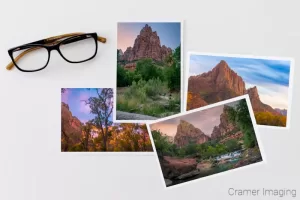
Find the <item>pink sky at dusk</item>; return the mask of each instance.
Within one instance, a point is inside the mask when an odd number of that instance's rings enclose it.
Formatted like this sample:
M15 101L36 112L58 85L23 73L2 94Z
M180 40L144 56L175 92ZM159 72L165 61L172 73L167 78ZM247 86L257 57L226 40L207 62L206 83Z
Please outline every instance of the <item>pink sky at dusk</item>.
M153 124L150 125L151 130L159 130L166 135L174 137L176 133L178 124L180 123L180 120L184 120L192 124L197 128L198 128L203 131L206 135L210 136L214 127L214 126L218 126L220 123L220 115L222 114L224 105L221 105L216 107L205 110L192 113L175 118L160 122Z
M141 22L125 22L123 23L118 23L117 38L118 42L117 43L117 48L122 50L124 53L128 46L129 47L133 47L135 40L140 33L142 29L146 24L150 26L152 30L152 31L156 31L160 39L161 46L162 45L172 48L170 49L174 49L179 46L181 42L180 43L181 26L180 22L151 22L147 23Z

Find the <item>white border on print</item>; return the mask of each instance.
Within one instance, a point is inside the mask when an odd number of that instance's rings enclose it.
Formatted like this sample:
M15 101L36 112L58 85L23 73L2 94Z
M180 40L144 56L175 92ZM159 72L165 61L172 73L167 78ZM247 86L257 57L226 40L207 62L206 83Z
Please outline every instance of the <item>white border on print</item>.
M151 151L144 152L144 151L106 151L107 152L101 151L90 151L92 152L86 151L75 151L77 152L69 151L61 151L61 141L60 144L60 153L65 154L70 154L79 155L77 154L90 156L97 155L109 155L118 156L123 155L142 156L153 156L154 154L154 149L151 153ZM81 87L76 88L74 87L65 87L65 89L97 89L110 88L110 87L97 88L93 87L85 87L87 88ZM111 88L114 92L115 90L115 88ZM147 128L147 130L150 137L150 133ZM60 113L60 121L61 119L61 111ZM128 124L131 122L123 122ZM61 134L59 134L60 140L61 138ZM61 131L61 127L60 125L60 129ZM61 99L62 101L62 96ZM115 123L114 121L113 123ZM118 123L117 121L116 123ZM153 149L153 146L152 147Z
M234 172L249 168L250 167L254 167L262 164L266 164L267 163L266 159L265 152L262 146L261 141L260 135L257 129L257 125L255 125L255 118L251 104L248 94L230 99L216 103L212 104L199 108L188 111L168 117L161 119L159 119L147 124L147 128L150 135L151 142L155 153L157 163L161 172L161 179L165 189L171 189L179 187L190 183L194 183L196 181L202 181L222 175L226 175L230 173L230 172ZM161 166L158 158L156 149L154 141L152 135L150 125L156 123L186 115L215 107L237 101L242 99L246 99L247 104L251 119L255 133L258 144L259 149L262 157L262 161L237 168L228 170L223 172L217 173L211 175L196 179L185 182L170 186L166 186L163 175Z
M180 80L181 84L180 95L181 99L180 108L180 112L184 112L185 110L184 104L185 106L184 99L184 85L183 87L184 81L184 68L183 61L184 63L183 49L184 45L183 44L183 28L184 22L181 20L176 21L172 21L168 20L169 21L164 20L160 21L148 21L144 20L146 21L127 21L117 22L117 26L118 26L119 23L180 23L180 34L181 58L181 82ZM116 115L117 107L116 109L117 99L117 66L115 68L115 78L116 76L115 82L116 86L114 92L114 106L113 117L113 121L117 123L148 123L153 121L155 120L117 120ZM118 27L117 28L117 32L115 33L118 33ZM116 51L118 47L116 45ZM114 62L117 64L117 60ZM117 38L117 34L115 37ZM118 42L117 40L117 44L118 46Z
M288 91L288 104L287 113L286 118L287 116L286 126L284 127L277 126L261 125L257 124L260 127L265 128L276 129L287 130L290 128L291 124L291 116L292 94L294 71L294 65L295 63L294 58L288 57L281 57L261 56L246 55L234 54L230 54L199 52L190 51L188 52L188 56L186 59L186 63L185 74L186 72L185 81L185 86L184 101L185 99L184 109L186 112L187 108L187 103L188 83L190 64L190 56L193 55L215 56L231 57L236 58L249 58L256 59L275 60L279 60L289 61L290 63L289 86ZM255 122L256 123L256 119Z

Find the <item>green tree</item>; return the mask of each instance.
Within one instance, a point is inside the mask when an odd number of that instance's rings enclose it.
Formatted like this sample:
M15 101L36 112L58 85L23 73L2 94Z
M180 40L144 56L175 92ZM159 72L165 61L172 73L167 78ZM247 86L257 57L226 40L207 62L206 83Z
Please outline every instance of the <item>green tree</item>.
M232 140L227 140L225 143L226 148L228 152L230 152L235 151L240 149L240 146L237 140L231 139Z
M91 137L91 132L93 124L92 125L92 120L88 121L84 126L83 124L82 130L84 134L84 137L82 143L84 152L85 151L89 151L89 141Z
M248 108L247 103L245 99L241 100L240 100L237 105L233 108L231 107L228 111L230 121L231 121L236 124L239 128L244 134L244 145L249 148L251 148L257 145L257 141L256 138L255 133Z
M171 143L169 142L168 137L164 135L158 130L153 130L152 133L153 138L155 145L156 150L159 157L161 157L165 155L170 155L174 156L175 154L175 146Z
M168 83L168 87L172 90L180 91L181 79L181 48L179 45L175 50L172 55L167 57L165 63L166 61L167 65L171 65L169 67L165 68L165 73L164 71L165 76L165 80L166 79Z
M143 79L147 81L154 78L158 78L162 80L163 82L163 74L161 69L155 65L155 64L152 59L148 58L140 60L139 60L136 65L136 68L135 72L136 74L140 74L142 78Z
M109 134L108 127L112 125L111 116L113 108L113 90L110 88L104 88L102 89L96 89L97 91L98 96L96 97L90 97L87 101L83 101L89 106L91 110L91 113L96 115L94 119L92 121L93 123L100 131L101 136L102 140L102 149L103 151L107 151L107 143Z
M122 66L118 65L117 66L117 87L125 87L129 85L130 83L131 85L130 79L129 81L126 73L126 71Z

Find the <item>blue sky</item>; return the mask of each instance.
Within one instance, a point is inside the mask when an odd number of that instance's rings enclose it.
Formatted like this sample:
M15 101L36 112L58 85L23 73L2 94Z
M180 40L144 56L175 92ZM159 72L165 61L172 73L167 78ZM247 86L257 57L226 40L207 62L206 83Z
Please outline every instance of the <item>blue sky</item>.
M220 56L198 55L191 55L190 60L189 76L201 74L209 71L218 64L221 60L225 60L228 64L230 68L236 72L240 76L241 76L246 84L246 90L250 87L257 86L260 97L263 103L265 103L275 108L287 109L288 105L288 89L289 83L290 65L290 61L282 60L276 60L258 59L250 58L228 57Z
M69 105L69 108L72 113L72 115L77 117L80 121L84 123L88 121L89 120L94 119L95 115L90 113L90 110L89 105L85 105L85 103L81 100L88 100L89 97L96 97L98 96L96 91L95 89L75 88L71 88L73 89L68 89L63 93L62 94L62 102L63 102ZM112 120L112 116L111 114L110 120ZM99 92L101 92L101 89L99 89Z
M143 23L135 22L133 23L118 23L118 49L122 49L123 53L125 51L127 47L131 46L132 47L137 36L140 32L143 27L147 24L152 28L152 31L157 31L158 36L160 37L161 45L164 45L173 49L174 49L180 45L181 33L181 27L180 29L181 24L178 22L165 22L147 23Z

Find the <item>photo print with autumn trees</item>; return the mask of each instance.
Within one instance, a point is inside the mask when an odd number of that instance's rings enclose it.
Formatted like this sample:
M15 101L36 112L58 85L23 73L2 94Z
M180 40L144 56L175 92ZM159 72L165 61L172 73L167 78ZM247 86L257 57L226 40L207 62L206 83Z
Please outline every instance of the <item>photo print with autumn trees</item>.
M249 108L250 100L245 95L227 101L218 103L218 105L210 107L182 113L170 118L151 122L149 126L150 127L159 164L161 168L165 184L168 187L230 170L262 162L263 158L261 152L253 123L255 123L253 113L250 113Z
M246 94L249 95L257 124L276 127L288 127L288 123L290 119L288 119L289 97L289 90L291 86L291 82L290 77L292 65L292 60L286 59L270 59L262 58L240 57L199 54L190 54L187 102L187 110L190 110L221 101Z
M64 152L146 152L153 151L148 132L145 124L131 123L113 123L112 117L113 107L113 88L61 88L61 151Z
M116 120L152 120L180 113L181 109L181 22L152 22L148 23L136 22L126 22L124 23L118 23L118 30L117 68Z

